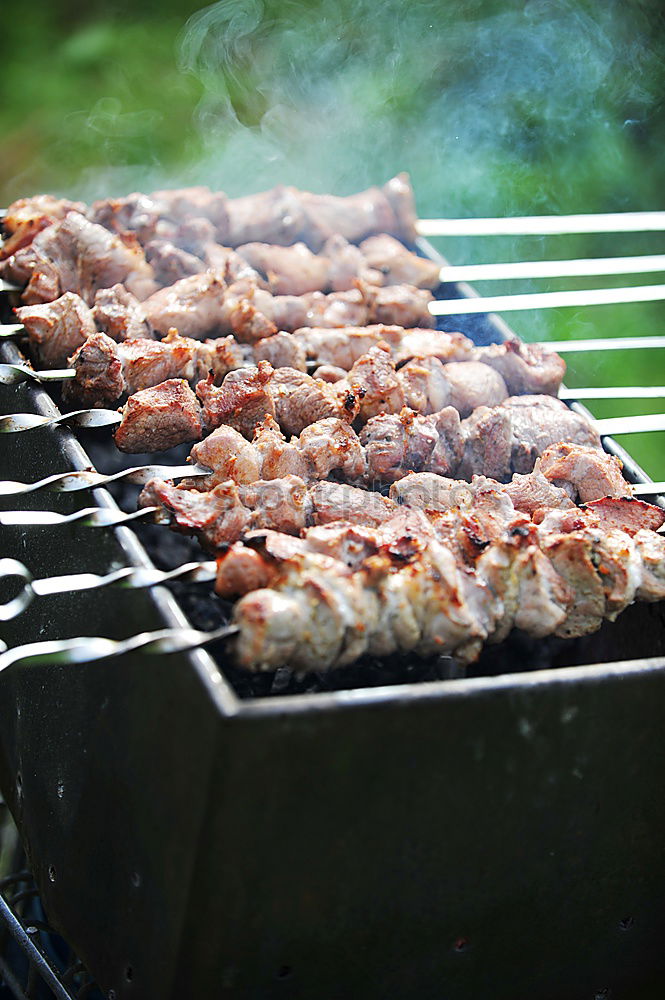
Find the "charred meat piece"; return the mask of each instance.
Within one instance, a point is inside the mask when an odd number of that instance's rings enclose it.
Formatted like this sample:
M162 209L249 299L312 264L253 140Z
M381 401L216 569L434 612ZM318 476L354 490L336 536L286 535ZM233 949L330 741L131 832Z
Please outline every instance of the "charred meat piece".
M71 292L68 292L51 302L25 306L16 309L16 315L25 328L33 355L44 367L51 368L65 367L68 359L86 340L90 336L96 333L96 327L90 310L81 297Z
M184 379L171 379L158 386L141 390L133 394L121 410L122 420L115 433L115 444L123 452L162 451L185 442L200 439L202 432L201 410L195 395Z

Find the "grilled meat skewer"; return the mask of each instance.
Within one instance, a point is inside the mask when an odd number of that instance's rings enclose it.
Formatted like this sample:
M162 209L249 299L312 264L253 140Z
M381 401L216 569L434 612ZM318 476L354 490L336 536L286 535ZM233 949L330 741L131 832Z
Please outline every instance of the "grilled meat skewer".
M330 333L333 344L347 337L353 339L353 350L364 349L349 366L352 373L340 372L336 380L357 383L366 390L371 386L362 384L372 380L380 393L383 382L392 387L411 386L422 395L428 383L441 382L442 375L448 383L428 393L446 399L463 393L466 386L482 373L502 394L509 395L528 393L557 395L566 366L559 356L535 346L514 342L477 348L464 335L395 327L378 326L368 328L372 335L356 334L356 328L313 332L317 334ZM140 339L130 339L117 345L104 334L93 332L70 358L76 377L65 393L68 399L87 405L107 405L140 388L158 384L166 378L182 377L190 381L204 376L205 361L192 370L190 359L194 354L203 357L216 353L226 358L222 367L209 363L208 367L218 377L235 368L242 367L253 357L256 362L267 360L274 368L289 367L304 372L306 365L302 344L306 342L307 330L295 335L280 333L251 347L236 345L230 337L204 341L205 347L198 347L199 341L169 334L159 347ZM493 368L499 378L483 369L449 368L451 361L464 362L474 361ZM397 373L395 365L410 358L419 362ZM141 369L140 386L131 377L130 368ZM41 319L35 322L35 335L41 335ZM341 356L333 349L330 354L339 361ZM62 353L61 348L54 348L54 358ZM381 404L374 391L373 405ZM462 408L472 409L467 398ZM317 336L319 346L324 338Z
M450 654L467 663L476 659L485 641L499 642L515 627L539 638L551 634L569 638L594 632L605 618L612 620L636 598L651 601L665 599L665 537L645 528L632 533L615 528L606 528L590 514L585 525L561 530L527 523L519 515L480 553L472 566L463 563L451 546L449 533L414 512L391 519L378 530L343 524L308 529L302 539L288 539L276 532L255 533L246 544L233 546L219 563L217 590L225 596L239 588L250 590L234 607L233 622L240 630L233 646L237 662L248 670L272 670L287 664L299 670L318 670L347 665L365 653L382 656L399 651L430 655Z
M192 223L210 222L218 243L233 247L257 241L288 246L300 241L315 250L319 250L332 235L339 234L352 243L358 243L374 234L387 233L411 243L415 240L415 206L408 176L401 173L381 187L374 187L355 195L340 197L302 192L290 187L279 186L268 192L232 199L203 187L156 192L151 195L132 194L124 198L98 201L91 207L91 217L116 232L133 231L143 243L157 236L180 243L193 238L197 228Z
M256 479L255 455L235 454L235 479L196 480L194 484L185 481L178 486L155 478L147 483L139 499L139 505L162 507L176 530L196 535L205 546L214 551L237 540L253 528L265 528L294 534L311 524L325 524L341 520L375 527L397 512L400 504L426 510L428 517L438 520L441 511L485 509L487 499L498 503L501 516L517 509L534 518L551 509L570 510L576 498L589 502L608 496L615 498L630 496L631 488L621 477L619 463L611 456L569 443L558 443L545 451L538 467L530 476L520 475L504 486L481 475L468 482L433 476L407 476L405 482L392 487L390 497L341 483L305 479L310 471L322 473L331 469L320 460L320 434L312 435L300 454L302 476L275 467L282 474L271 479ZM342 446L337 449L337 469L358 471L361 455ZM640 511L643 518L650 509L659 519L657 528L665 517L661 509L639 501L632 501L634 510Z

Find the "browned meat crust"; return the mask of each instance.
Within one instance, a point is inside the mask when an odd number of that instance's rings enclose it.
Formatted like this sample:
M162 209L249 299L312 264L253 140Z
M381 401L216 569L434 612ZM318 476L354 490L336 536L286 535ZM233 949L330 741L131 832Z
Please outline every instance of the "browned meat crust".
M199 403L187 382L182 379L170 379L156 388L149 388L133 393L125 406L121 408L122 420L115 433L115 444L121 451L132 452L165 450L185 442L199 439L203 431Z
M62 220L40 231L29 246L19 250L5 262L4 271L6 277L26 286L22 294L23 301L28 304L51 301L68 291L79 293L88 305L92 305L97 291L121 282L140 300L145 299L156 287L153 273L137 241L124 241L110 233L103 227L90 222L79 212L71 211Z
M69 357L85 342L88 337L96 333L95 323L90 310L83 300L76 294L68 292L52 302L25 306L16 309L16 316L24 326L28 335L32 356L47 368L57 368L65 366Z

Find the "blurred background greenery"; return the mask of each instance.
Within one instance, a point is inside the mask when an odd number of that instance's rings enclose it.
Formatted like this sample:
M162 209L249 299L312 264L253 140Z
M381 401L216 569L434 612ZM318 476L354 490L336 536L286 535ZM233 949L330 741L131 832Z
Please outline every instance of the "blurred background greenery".
M662 152L665 133L665 14L660 0L607 0L407 2L394 0L222 0L205 8L190 0L102 0L32 0L28 13L5 16L0 37L0 204L42 189L85 199L176 184L205 183L236 195L283 183L346 194L406 169L411 173L421 216L469 216L665 209L665 175ZM664 252L665 233L618 236L449 239L436 245L453 262ZM657 303L511 314L506 317L520 335L531 340L661 333L665 305ZM570 355L569 385L662 384L665 380L665 351ZM665 434L623 439L652 477L665 478ZM571 280L478 285L486 293L584 286ZM592 403L598 416L662 409L662 402ZM600 288L602 278L585 283Z

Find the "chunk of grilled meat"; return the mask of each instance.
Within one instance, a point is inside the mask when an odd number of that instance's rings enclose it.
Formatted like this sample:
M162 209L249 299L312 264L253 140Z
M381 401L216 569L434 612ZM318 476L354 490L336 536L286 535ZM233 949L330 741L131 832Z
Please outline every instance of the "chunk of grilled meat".
M97 291L121 283L140 300L147 298L156 288L153 271L147 262L138 241L124 241L104 228L91 222L78 212L70 211L62 220L40 231L29 246L20 249L5 261L2 267L2 276L24 287L21 297L26 304L52 301L68 291L79 293L88 305L92 305Z
M0 261L7 259L24 247L28 246L39 232L58 221L62 220L69 211L84 213L86 208L84 204L54 197L50 195L37 195L32 197L20 199L10 205L6 212L2 221L3 230L8 236L0 250Z
M203 407L205 424L211 430L225 423L235 428L247 437L252 437L256 426L267 416L273 417L286 434L298 434L314 421L330 416L337 416L351 422L358 413L359 403L357 395L347 389L341 392L334 386L290 368L273 369L267 361L261 361L258 366L231 372L226 376L221 386L216 386L211 378L198 384L196 391Z
M114 435L116 445L121 451L130 452L165 450L181 443L200 438L203 432L200 408L197 400L186 380L174 378L161 384L158 392L152 387L141 390L130 396L126 404L120 411L123 418Z
M70 355L83 345L89 336L95 335L97 331L91 310L78 294L67 292L52 302L24 306L15 310L18 319L24 326L28 337L32 358L47 368L59 368L65 365Z
M78 293L69 292L49 302L15 308L16 315L25 328L28 338L33 361L46 368L64 367L69 357L85 343L86 339L100 331L117 341L138 338L152 338L151 333L146 322L141 303L120 283L106 289L101 289L96 293L94 308L90 308Z

